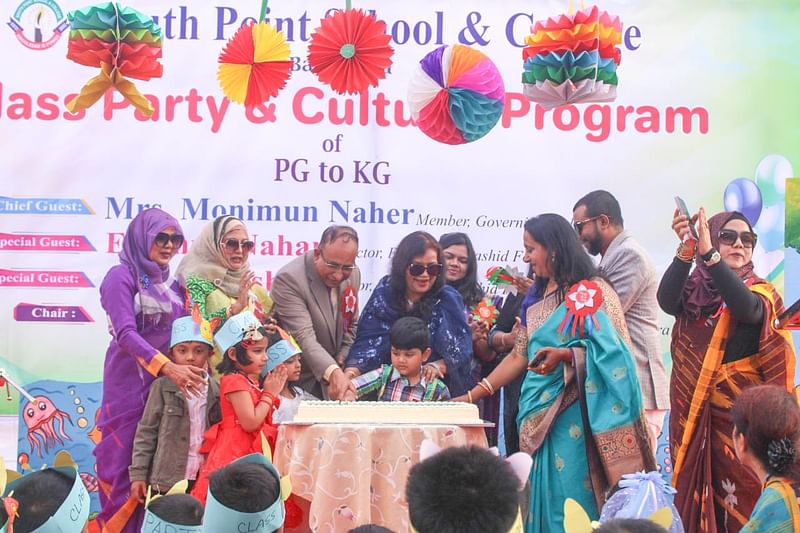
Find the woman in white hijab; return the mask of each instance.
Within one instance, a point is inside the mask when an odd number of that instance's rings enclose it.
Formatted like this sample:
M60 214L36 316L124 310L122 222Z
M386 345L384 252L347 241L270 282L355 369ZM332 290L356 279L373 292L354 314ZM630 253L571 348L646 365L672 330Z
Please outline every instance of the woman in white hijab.
M194 241L177 269L177 277L187 290L192 306L196 305L203 318L210 321L216 318L223 320L244 310L251 310L263 324L267 324L272 307L272 301L265 288L254 280L255 276L248 263L248 257L254 246L254 242L250 239L244 223L238 218L225 215L217 218L204 227L199 236Z

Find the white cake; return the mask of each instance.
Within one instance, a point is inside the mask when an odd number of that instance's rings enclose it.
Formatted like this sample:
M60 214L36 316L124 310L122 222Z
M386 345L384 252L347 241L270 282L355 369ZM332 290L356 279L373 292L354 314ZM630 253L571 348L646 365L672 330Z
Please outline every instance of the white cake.
M482 423L477 406L472 404L461 402L342 402L336 401L302 400L293 422L300 423L331 423L402 424L468 425Z

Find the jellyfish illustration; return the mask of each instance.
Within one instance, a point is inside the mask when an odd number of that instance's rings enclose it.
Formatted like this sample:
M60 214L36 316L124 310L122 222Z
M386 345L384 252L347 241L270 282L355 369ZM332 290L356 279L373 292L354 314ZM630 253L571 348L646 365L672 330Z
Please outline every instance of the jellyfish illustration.
M49 451L49 448L57 443L64 444L62 438L72 440L65 432L64 417L72 424L69 414L56 408L52 401L45 396L36 396L33 401L24 408L23 418L28 429L27 437L33 454L34 450L41 459L43 447L45 453ZM56 420L60 424L56 430Z

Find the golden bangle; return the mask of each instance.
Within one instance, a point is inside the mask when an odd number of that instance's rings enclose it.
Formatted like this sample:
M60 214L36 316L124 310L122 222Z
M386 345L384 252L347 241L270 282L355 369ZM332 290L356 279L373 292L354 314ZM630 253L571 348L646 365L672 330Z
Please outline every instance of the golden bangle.
M472 404L473 403L474 403L472 396L472 394L471 390L468 390L467 392L468 402Z
M477 383L479 384L478 385L486 391L489 396L492 396L493 394L492 390L482 381L481 381Z
M488 378L483 378L482 380L481 378L481 383L484 383L486 388L490 392L490 396L495 394L495 390L493 386L489 381Z

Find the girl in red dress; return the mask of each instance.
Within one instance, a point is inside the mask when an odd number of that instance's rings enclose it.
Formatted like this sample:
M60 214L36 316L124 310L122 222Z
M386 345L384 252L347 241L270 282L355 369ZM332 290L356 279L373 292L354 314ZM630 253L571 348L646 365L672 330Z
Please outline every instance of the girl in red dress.
M191 494L205 503L208 487L208 475L215 470L222 467L243 456L256 452L262 452L262 433L274 450L277 428L272 422L272 413L280 404L279 393L284 387L287 377L287 369L281 364L265 377L263 384L259 387L259 377L266 364L268 343L267 332L255 316L249 310L229 318L215 335L214 339L224 356L217 369L223 376L220 382L220 392L222 420L210 428L204 436L204 442L200 452L208 454Z

